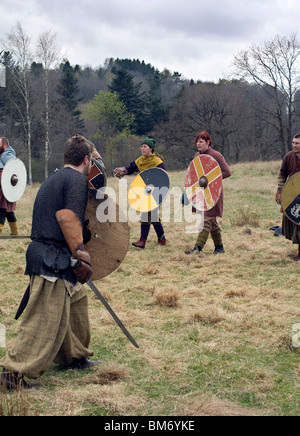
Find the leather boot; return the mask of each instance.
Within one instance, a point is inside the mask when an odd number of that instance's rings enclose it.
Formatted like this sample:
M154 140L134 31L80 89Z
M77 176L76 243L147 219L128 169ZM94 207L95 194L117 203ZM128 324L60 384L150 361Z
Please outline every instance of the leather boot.
M213 253L214 255L222 253L226 253L225 252L223 245L215 245L215 251Z
M0 387L4 388L7 392L12 391L25 389L29 389L39 386L37 385L29 384L24 380L22 376L21 376L16 373L14 373L5 369L3 369L3 371L0 377Z
M146 244L146 241L148 241L144 238L140 238L140 240L136 242L132 243L133 246L144 249Z
M18 227L17 222L9 222L8 221L11 232L11 235L18 235Z
M86 358L82 358L80 359L74 359L72 363L69 365L64 367L64 369L71 370L82 370L90 368L96 365L100 365L102 363L99 361L93 361Z
M166 246L166 238L164 237L160 238L162 239L158 239L158 245L164 246L165 244Z
M298 247L298 254L296 258L295 257L295 261L298 261L296 262L300 261L300 244Z
M202 251L202 247L196 244L193 249L189 249L185 250L185 254L190 254L195 253L193 252L200 253Z

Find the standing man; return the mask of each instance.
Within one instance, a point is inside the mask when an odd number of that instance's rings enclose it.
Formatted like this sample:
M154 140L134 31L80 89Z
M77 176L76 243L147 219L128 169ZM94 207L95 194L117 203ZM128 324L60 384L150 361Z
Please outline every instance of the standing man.
M280 205L280 200L282 189L284 185L288 178L297 173L300 172L300 134L296 134L293 139L292 144L293 150L286 154L282 161L281 168L278 177L278 188L276 196L276 202ZM287 239L291 240L293 244L298 244L298 254L294 261L300 261L300 226L292 222L287 216L283 215L282 226L282 233ZM299 188L299 194L300 192L300 186Z
M6 163L11 159L16 158L16 154L14 149L9 145L9 140L4 137L0 137L0 233L1 235L6 219L7 219L11 231L11 235L18 235L18 231L17 220L14 212L16 208L16 202L12 203L7 201L3 194L1 187L1 182L2 172Z
M87 306L87 293L80 284L86 283L92 275L89 254L85 251L83 241L83 229L85 213L88 197L88 176L91 166L91 146L89 141L81 135L74 135L66 143L64 155L65 166L47 179L40 188L34 204L31 239L26 255L26 274L30 275L30 297L20 325L20 331L13 349L8 351L0 363L3 368L0 381L9 390L17 389L20 385L24 388L30 387L23 376L35 379L41 376L54 361L66 367L82 369L98 363L86 359L93 354L88 348L90 340L90 333ZM78 260L75 268L71 266L71 256Z

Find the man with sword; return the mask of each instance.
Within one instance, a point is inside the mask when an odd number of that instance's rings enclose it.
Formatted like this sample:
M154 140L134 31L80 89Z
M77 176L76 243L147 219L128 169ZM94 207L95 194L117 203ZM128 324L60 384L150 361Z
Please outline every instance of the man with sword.
M80 135L74 135L66 143L64 156L65 166L47 179L41 187L37 195L34 206L31 237L32 241L26 253L26 272L30 277L30 297L21 321L19 333L15 345L0 362L3 369L0 380L0 384L9 390L32 387L24 380L24 376L35 379L41 376L54 361L68 368L82 369L99 363L88 359L93 353L89 350L90 334L87 307L87 293L81 285L89 281L93 273L89 253L84 249L83 234L84 220L88 197L88 183L87 176L90 172L92 151L90 142ZM77 260L75 268L71 262L71 257Z

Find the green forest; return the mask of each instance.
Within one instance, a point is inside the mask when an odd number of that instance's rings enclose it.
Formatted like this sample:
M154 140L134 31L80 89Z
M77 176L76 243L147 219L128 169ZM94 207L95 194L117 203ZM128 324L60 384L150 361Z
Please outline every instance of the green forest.
M262 47L252 47L234 56L235 76L228 78L220 78L218 83L187 80L179 72L161 71L143 60L135 59L106 59L103 65L96 68L89 66L71 65L67 59L60 59L56 46L55 36L48 32L40 36L34 55L29 51L29 41L20 23L0 47L0 69L4 79L0 91L0 126L1 136L7 136L28 169L28 183L44 181L56 168L61 167L64 145L69 136L79 132L94 142L103 159L109 175L114 167L124 165L137 158L140 154L139 145L146 134L154 137L158 143L157 151L162 155L169 170L185 169L195 154L194 139L200 130L207 130L213 138L213 147L221 152L229 163L252 161L268 161L280 159L291 149L291 141L294 134L300 131L299 76L299 43L296 36L277 36Z

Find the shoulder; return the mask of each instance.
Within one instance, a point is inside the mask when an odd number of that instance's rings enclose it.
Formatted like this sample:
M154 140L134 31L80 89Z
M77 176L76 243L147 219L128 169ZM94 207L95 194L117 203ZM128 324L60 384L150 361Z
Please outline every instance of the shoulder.
M2 159L4 159L8 160L16 157L16 154L14 149L10 146L1 154Z
M80 172L71 168L64 168L59 170L58 170L50 176L47 180L51 183L59 183L67 185L65 186L70 186L70 188L73 186L77 186L81 184L86 185L88 185L88 180L86 176Z
M210 148L209 147L207 155L208 154L213 157L217 160L217 159L221 159L223 160L224 158L222 154L218 151L214 149Z

